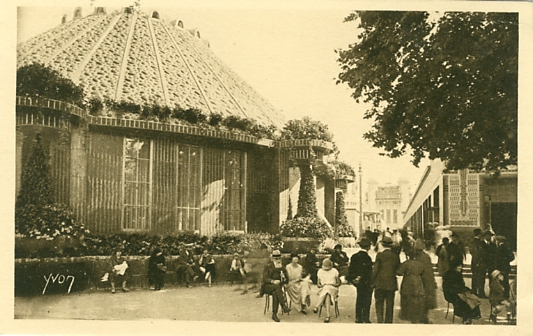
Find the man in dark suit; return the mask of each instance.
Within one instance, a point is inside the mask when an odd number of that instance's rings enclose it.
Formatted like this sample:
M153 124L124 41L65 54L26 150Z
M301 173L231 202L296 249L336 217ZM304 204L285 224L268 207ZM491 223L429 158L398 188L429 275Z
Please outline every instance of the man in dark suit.
M511 269L510 263L515 259L514 253L509 246L506 241L507 239L503 236L496 236L495 239L497 248L496 252L495 263L496 269L500 271L504 278L502 282L501 282L504 289L504 297L509 300L509 291L510 287L509 280L509 276Z
M489 276L492 272L496 269L496 265L497 247L494 239L495 235L490 226L490 224L487 224L488 229L483 232L483 239L485 244L486 262L487 272Z
M191 288L190 281L196 281L197 277L192 267L194 265L194 261L192 252L187 249L183 245L179 247L179 257L177 263L178 267L177 268L177 272L178 277L185 277L186 285L189 288Z
M362 249L351 257L348 272L347 280L357 288L357 295L355 311L356 315L356 323L371 323L369 318L370 314L370 308L373 289L371 284L372 270L372 261L367 252L371 246L371 242L368 238L363 237L358 244Z
M457 262L463 265L463 261L465 254L464 246L460 240L459 236L455 233L452 233L450 237L451 239L450 243L448 245L447 250L450 263L453 262Z
M373 269L372 280L375 290L374 294L376 313L378 323L393 323L394 302L395 292L398 288L396 274L396 270L400 264L400 260L398 254L394 253L391 249L393 242L391 238L386 236L382 239L381 243L384 249L383 251L377 254ZM385 309L385 319L383 318L384 314L384 307Z
M290 309L287 305L282 289L283 284L287 282L288 277L282 263L280 250L273 250L271 257L271 261L265 267L263 271L263 284L261 292L273 296L272 309L272 319L277 322L281 322L280 321L277 315L279 305L281 305L284 312L289 313Z
M471 242L470 247L470 252L472 257L471 261L472 279L472 293L476 295L481 298L486 298L484 287L485 287L485 280L487 271L486 258L486 250L485 243L482 239L481 235L482 231L479 227L474 230L474 237Z

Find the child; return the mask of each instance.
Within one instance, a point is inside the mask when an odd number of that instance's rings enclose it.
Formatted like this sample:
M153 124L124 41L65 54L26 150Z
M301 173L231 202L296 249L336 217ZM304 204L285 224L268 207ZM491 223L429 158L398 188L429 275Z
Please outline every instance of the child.
M493 308L489 319L494 323L496 323L496 317L498 313L502 310L502 306L505 306L507 313L507 320L510 321L511 317L511 305L509 301L505 297L504 292L504 288L502 284L504 277L502 273L498 270L494 270L491 274L490 290L489 297L489 302Z
M231 264L230 269L230 273L232 273L236 274L242 278L243 283L244 287L244 291L240 294L246 294L248 293L247 286L247 279L245 267L245 263L243 259L241 259L238 253L234 253L234 257Z
M339 287L341 283L339 276L339 273L336 269L332 268L332 263L330 259L327 258L322 261L322 268L318 271L317 276L317 285L319 290L317 294L319 295L318 302L313 310L314 314L318 312L318 308L325 303L326 311L326 316L325 323L330 323L330 307L336 300L338 295ZM331 297L327 300L326 300L328 293Z

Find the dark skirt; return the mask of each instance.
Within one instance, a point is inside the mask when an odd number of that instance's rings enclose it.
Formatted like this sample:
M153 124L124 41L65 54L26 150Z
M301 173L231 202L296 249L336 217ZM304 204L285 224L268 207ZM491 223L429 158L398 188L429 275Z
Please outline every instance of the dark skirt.
M215 264L209 264L205 265L206 274L210 272L212 277L216 276L215 275Z

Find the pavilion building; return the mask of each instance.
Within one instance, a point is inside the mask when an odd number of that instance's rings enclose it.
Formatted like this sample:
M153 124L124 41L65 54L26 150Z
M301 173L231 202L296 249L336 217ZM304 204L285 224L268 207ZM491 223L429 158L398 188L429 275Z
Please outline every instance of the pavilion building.
M295 210L298 197L299 171L295 163L312 165L315 171L319 214L332 223L334 218L335 177L322 172L333 144L319 140L273 141L228 129L196 126L172 118L168 121L143 120L136 114L108 110L102 115L91 115L87 111L66 103L40 97L16 97L16 194L20 189L21 172L31 154L38 132L49 157L55 201L69 205L87 228L97 233L134 232L140 231L169 234L190 230L206 236L222 232L278 232L280 223L286 219L290 199ZM280 112L215 56L197 29L186 30L181 20L169 22L162 20L158 12L145 13L128 8L107 13L107 9L99 7L91 15L85 16L77 8L71 21L65 16L59 26L32 38L16 47L18 67L38 62L53 68L83 87L88 97L142 104L198 109L207 114L213 113L251 119L261 125L281 128L285 121Z

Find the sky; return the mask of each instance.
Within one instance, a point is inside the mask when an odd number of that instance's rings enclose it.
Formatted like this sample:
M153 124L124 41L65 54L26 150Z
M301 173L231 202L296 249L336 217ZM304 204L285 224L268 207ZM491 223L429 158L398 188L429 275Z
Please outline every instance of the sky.
M382 184L395 183L401 178L409 180L413 193L428 161L422 161L419 168L414 167L409 156L393 159L378 155L382 152L363 138L363 134L371 129L372 121L363 119L363 115L368 106L358 103L351 97L351 90L344 84L336 85L336 79L340 71L335 49L345 49L357 40L358 29L355 22L343 23L344 18L357 8L353 3L332 1L333 6L304 6L294 2L278 3L274 6L220 5L207 4L203 2L172 2L172 8L154 7L152 3L144 6L145 1L140 4L143 11L157 10L164 20L181 19L187 29L198 28L203 39L209 40L211 48L217 56L282 112L286 120L297 119L307 116L327 124L341 152L339 159L352 165L357 172L360 163L363 173L363 184L372 179ZM18 42L24 41L40 33L59 25L65 13L71 21L74 7L20 7L18 11ZM94 10L88 0L82 8L84 17ZM100 0L96 0L93 6L103 6ZM108 6L108 10L116 9Z

